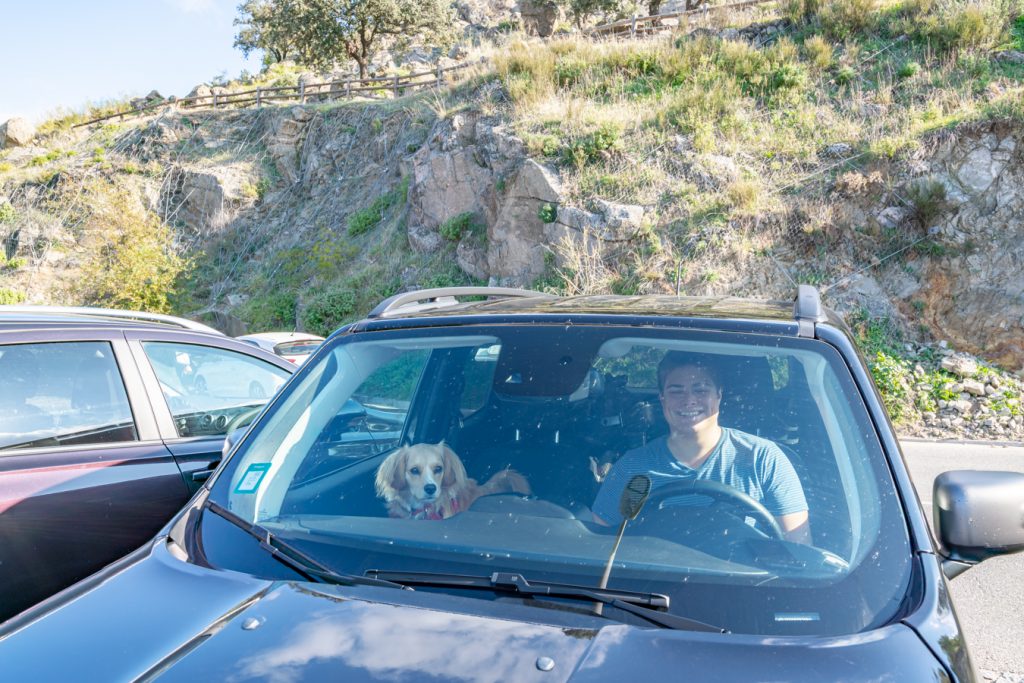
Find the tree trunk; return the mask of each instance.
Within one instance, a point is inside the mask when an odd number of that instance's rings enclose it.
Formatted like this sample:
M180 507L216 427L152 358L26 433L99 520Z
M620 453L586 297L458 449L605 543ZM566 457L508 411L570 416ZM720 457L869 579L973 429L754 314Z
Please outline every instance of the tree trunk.
M648 0L648 16L654 16L659 14L660 10L663 0Z

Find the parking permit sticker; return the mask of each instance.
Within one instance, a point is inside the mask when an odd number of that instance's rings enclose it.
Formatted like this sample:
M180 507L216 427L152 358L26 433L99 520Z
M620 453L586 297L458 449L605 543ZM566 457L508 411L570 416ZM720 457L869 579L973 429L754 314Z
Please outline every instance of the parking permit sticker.
M236 487L234 493L241 494L248 494L255 493L271 465L270 463L255 463L250 465Z

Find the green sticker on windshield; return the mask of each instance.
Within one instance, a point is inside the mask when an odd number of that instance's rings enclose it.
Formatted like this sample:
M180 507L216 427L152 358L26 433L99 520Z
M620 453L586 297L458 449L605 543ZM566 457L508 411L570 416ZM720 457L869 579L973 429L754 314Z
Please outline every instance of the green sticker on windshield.
M233 493L242 494L248 494L255 493L271 465L270 463L255 463L250 465L236 487Z

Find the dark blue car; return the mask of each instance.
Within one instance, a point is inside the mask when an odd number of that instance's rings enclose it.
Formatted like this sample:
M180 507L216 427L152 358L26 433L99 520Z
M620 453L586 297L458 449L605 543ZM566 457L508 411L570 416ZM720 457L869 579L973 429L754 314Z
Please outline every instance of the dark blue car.
M938 544L933 540L875 388L842 323L823 308L809 287L792 303L664 297L555 297L511 290L467 288L403 294L381 305L367 319L336 332L285 386L187 507L150 544L0 627L0 669L5 680L422 681L820 680L969 681L976 678L945 581L985 557L1024 549L1024 476L1007 473L948 472L936 482ZM436 515L415 514L417 502L441 503L461 470L480 486ZM375 441L350 437L371 417L385 438ZM487 301L457 303L463 295L490 295Z

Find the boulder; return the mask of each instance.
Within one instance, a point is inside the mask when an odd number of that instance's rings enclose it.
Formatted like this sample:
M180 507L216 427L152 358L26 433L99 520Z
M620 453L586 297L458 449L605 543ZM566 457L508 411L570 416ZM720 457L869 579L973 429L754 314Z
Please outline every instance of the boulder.
M941 368L960 377L971 377L977 372L978 366L974 358L964 354L955 354L943 358L941 362Z
M963 383L963 388L965 392L974 396L985 396L985 384L979 381L971 379L966 379Z
M547 225L540 216L542 207L546 204L558 204L561 196L560 182L556 173L531 159L527 159L522 165L507 190L496 220L488 235L488 273L500 283L526 285L544 273L546 267L545 260L547 237Z
M192 106L203 106L212 104L212 91L206 84L201 84L192 89L186 97Z
M10 119L0 126L0 149L14 147L19 147L27 145L34 139L36 131L33 125L23 118L19 117L15 117Z
M840 159L848 157L853 153L853 146L847 143L841 142L839 143L835 143L827 146L819 152L819 156L832 159Z
M479 215L489 228L496 222L501 202L508 201L510 181L519 174L519 167L525 154L525 144L493 119L481 116L476 111L457 114L436 124L427 140L406 162L411 178L409 193L410 212L408 226L408 234L411 246L418 251L435 251L444 244L437 232L438 226L453 217L468 212ZM537 180L528 171L521 180L532 184L525 192L544 191L533 186Z
M553 0L520 0L520 12L524 31L528 34L545 38L553 35L556 23L563 18L561 6Z
M250 169L244 165L226 165L208 169L191 168L180 166L173 168L168 174L168 181L164 183L157 207L165 221L181 221L193 231L200 234L210 234L222 230L236 217L239 210L250 203L252 199L247 189L252 183Z

